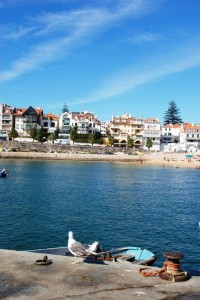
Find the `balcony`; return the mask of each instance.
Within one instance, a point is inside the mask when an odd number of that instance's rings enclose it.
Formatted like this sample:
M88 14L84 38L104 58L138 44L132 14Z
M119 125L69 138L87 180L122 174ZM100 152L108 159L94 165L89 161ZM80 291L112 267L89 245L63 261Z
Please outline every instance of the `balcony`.
M143 120L133 120L135 121L131 121L130 124L133 125L143 125Z
M70 132L71 131L66 129L62 129L59 131L63 134L69 134Z
M88 134L89 133L88 130L84 129L79 129L78 132L80 134Z
M12 120L12 116L10 115L11 116L7 115L2 115L2 121L5 120Z
M112 124L108 127L119 130L119 125L117 124Z
M6 124L2 124L2 130L9 130L10 132L11 128L11 125Z
M151 137L149 138L154 137L160 137L161 136L161 132L159 131L143 131L143 136L146 137Z

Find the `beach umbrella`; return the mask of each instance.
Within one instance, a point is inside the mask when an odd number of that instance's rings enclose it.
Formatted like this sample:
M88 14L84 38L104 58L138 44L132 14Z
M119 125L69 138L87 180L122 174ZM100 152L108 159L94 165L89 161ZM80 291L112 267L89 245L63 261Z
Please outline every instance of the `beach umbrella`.
M193 158L193 155L186 155L186 158Z

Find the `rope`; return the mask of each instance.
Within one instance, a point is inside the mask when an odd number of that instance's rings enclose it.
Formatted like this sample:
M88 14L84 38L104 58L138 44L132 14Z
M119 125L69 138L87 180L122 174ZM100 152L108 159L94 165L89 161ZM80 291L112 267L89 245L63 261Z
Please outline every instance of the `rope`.
M163 266L160 270L144 271L147 270L151 270L148 268L140 268L139 271L140 274L146 277L155 276L162 272L169 271L167 272L173 275L179 275L183 273L180 269L180 264L171 262L171 261L166 260L168 261L165 261Z

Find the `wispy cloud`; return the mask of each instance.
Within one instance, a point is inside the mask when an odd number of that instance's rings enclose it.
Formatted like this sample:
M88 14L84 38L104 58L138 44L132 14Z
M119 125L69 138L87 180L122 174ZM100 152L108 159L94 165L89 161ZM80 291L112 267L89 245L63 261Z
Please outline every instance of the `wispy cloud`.
M148 43L155 42L165 39L161 34L145 32L141 32L141 33L136 34L128 38L127 41L130 43L137 44Z
M182 48L174 53L167 53L167 55L163 55L158 58L151 57L148 61L143 61L141 65L136 66L123 70L109 78L106 78L102 86L94 91L86 98L78 100L68 104L74 105L84 103L89 103L101 101L120 95L136 88L140 86L162 78L165 76L172 74L186 71L190 69L195 68L200 66L200 48L199 43L194 43L193 45ZM190 44L190 41L187 42Z
M0 82L2 82L10 80L48 63L52 61L59 60L65 53L69 53L72 47L76 47L82 44L85 37L92 39L98 32L114 26L125 18L137 18L142 15L149 13L152 9L154 1L138 0L133 1L131 0L116 0L114 8L105 6L104 8L91 8L79 10L69 11L54 14L52 13L44 14L39 16L33 20L34 28L37 27L32 34L33 38L40 35L45 35L47 40L45 43L32 45L30 49L24 50L25 55L22 57L11 63L10 69L4 71L0 71ZM10 36L14 36L16 38L26 34L31 31L32 26L29 25L27 28L21 26L21 31L10 33ZM55 38L54 32L61 38Z
M6 25L8 26L1 26L0 29L0 39L3 40L16 40L22 38L24 36L25 36L34 30L34 27L27 27L19 26L19 28L16 28L13 26Z

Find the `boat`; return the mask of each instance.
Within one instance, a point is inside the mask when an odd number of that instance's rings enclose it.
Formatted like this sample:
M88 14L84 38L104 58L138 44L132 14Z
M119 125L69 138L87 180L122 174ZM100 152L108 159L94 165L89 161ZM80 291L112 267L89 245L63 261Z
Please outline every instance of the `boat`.
M9 173L10 172L1 171L0 173L0 177L3 178L8 177Z
M123 261L127 261L133 263L143 265L149 265L149 266L153 265L157 258L155 254L148 250L144 248L128 246L128 247L115 248L107 251L102 252L97 254L97 259L99 258L105 260Z
M125 261L136 264L152 266L158 257L150 251L146 249L138 247L133 247L129 246L127 247L113 248L113 249L97 253L97 255L92 255L85 257L85 262L92 263L103 261ZM30 252L40 253L43 254L48 255L46 254L65 256L69 256L73 257L73 256L70 252L67 247L59 247L57 248L52 248L33 250L27 250Z

